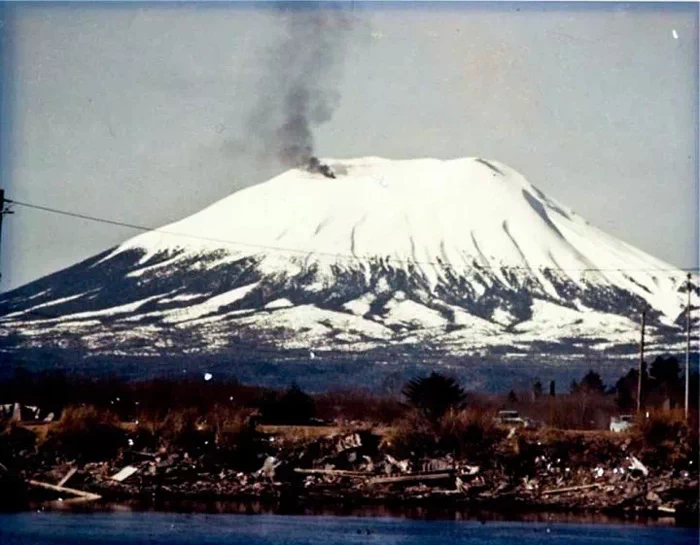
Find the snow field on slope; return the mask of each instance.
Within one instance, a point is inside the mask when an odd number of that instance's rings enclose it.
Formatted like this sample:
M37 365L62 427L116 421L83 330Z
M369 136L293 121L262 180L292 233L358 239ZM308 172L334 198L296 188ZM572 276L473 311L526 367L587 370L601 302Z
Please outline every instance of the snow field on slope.
M336 180L295 168L264 183L237 192L187 218L162 228L162 232L145 233L121 245L116 252L138 247L146 252L141 262L158 253L180 247L189 255L223 249L228 253L221 263L255 255L261 257L260 271L267 274L298 274L306 263L320 266L318 290L324 286L322 279L331 279L330 266L365 267L370 260L389 257L391 267L408 269L409 262L419 269L433 287L446 281L444 267L466 275L475 261L490 271L507 287L509 280L502 272L509 268L536 278L545 294L556 299L556 291L541 269L550 268L577 285L614 285L641 297L673 321L683 306L675 290L679 281L668 278L669 273L681 278L680 271L596 229L568 209L542 194L518 173L501 163L472 158L450 160L422 159L396 161L373 157L343 160L325 159L338 173ZM630 269L628 274L615 269Z

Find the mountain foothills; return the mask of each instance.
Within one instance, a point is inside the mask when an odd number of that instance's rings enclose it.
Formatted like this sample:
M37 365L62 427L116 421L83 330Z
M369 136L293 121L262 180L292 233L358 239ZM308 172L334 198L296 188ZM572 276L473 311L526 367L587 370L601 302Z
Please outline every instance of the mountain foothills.
M571 210L548 197L507 165L479 158L394 160L371 157L347 160L323 160L321 168L292 169L264 183L239 191L183 220L132 238L115 248L1 296L0 301L0 334L5 354L49 350L66 358L124 358L143 362L193 359L234 373L263 374L264 362L289 362L297 376L342 362L353 383L373 380L373 372L356 376L351 366L409 368L413 365L443 365L458 371L481 368L483 377L495 372L494 362L533 376L544 365L566 367L568 362L617 362L617 368L629 366L639 340L641 309L647 309L647 342L650 351L682 350L686 295L685 273L595 228ZM329 380L343 380L337 375L324 375Z

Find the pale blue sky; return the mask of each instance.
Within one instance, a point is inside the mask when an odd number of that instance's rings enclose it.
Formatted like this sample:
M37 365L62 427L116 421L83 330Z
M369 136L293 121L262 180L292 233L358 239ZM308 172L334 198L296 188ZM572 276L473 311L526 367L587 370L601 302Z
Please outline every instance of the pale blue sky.
M420 5L357 4L340 71L340 104L331 121L316 131L319 155L337 157L375 155L393 158L481 156L510 164L542 190L571 207L601 229L681 268L697 266L698 166L698 4L542 4L528 3ZM9 4L3 12L3 93L2 184L10 198L137 224L157 226L188 215L242 187L263 181L283 169L273 162L260 165L243 144L245 123L265 74L264 52L283 32L278 12L270 6L113 4L31 5ZM3 291L83 259L138 234L130 230L18 208L4 223L1 261Z

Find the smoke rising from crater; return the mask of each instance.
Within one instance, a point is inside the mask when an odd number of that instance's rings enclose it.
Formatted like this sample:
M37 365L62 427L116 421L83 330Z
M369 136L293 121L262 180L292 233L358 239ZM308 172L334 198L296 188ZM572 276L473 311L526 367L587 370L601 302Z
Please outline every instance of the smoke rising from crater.
M329 121L340 102L340 87L345 46L351 26L351 16L338 6L304 6L300 7L288 7L280 10L280 15L284 22L284 36L268 50L265 62L265 73L258 88L258 99L248 122L246 137L261 159L269 160L271 154L285 166L312 166L315 154L313 129Z

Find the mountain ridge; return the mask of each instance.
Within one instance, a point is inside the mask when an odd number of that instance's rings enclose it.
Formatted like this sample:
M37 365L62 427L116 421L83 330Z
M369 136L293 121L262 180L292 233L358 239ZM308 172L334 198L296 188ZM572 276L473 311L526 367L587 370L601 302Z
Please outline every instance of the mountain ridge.
M570 209L551 199L506 164L479 158L393 160L372 157L355 159L322 159L335 177L301 168L292 169L264 183L237 192L182 220L137 236L106 252L0 297L0 330L22 330L21 347L77 345L89 353L159 356L182 354L225 356L235 350L234 342L248 342L277 350L304 349L319 355L334 350L351 356L398 348L405 353L428 347L440 358L527 353L540 343L551 343L555 352L630 353L638 338L637 317L642 308L648 308L650 350L679 346L682 332L677 323L683 310L683 272L598 230Z

